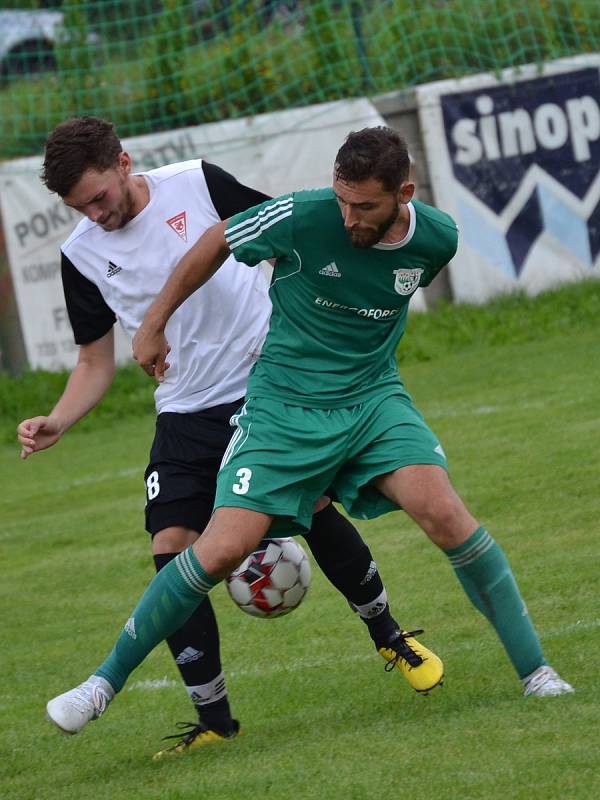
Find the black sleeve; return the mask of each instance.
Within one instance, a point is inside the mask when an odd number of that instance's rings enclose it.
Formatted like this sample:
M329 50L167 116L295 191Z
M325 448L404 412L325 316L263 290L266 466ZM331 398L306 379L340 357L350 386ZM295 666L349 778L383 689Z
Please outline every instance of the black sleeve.
M61 271L63 287L68 315L74 334L75 341L78 345L91 343L103 337L113 326L116 321L116 317L114 313L106 303L97 286L79 272L70 260L61 251Z
M203 160L202 167L211 199L216 210L222 220L227 219L233 215L271 199L271 197L259 191L239 183L235 177L221 168Z

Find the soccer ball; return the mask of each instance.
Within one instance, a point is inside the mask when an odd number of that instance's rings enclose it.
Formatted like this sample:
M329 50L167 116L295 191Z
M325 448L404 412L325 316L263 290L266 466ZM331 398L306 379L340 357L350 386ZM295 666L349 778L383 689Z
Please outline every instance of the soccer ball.
M240 565L226 580L227 589L234 602L241 610L255 617L270 618L285 615L297 608L306 594L311 581L311 568L305 551L292 537L278 539L263 539L257 549L246 558Z

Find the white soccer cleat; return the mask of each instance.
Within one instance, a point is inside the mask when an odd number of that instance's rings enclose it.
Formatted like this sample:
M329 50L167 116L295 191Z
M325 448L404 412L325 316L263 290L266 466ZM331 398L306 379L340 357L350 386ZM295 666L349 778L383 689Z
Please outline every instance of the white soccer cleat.
M89 721L97 719L105 710L115 693L111 685L103 678L93 675L89 679L73 689L58 696L49 701L46 707L47 718L63 732L69 735L77 734Z
M554 669L547 665L540 667L522 680L525 697L532 696L541 697L556 696L575 692L574 688L560 677Z

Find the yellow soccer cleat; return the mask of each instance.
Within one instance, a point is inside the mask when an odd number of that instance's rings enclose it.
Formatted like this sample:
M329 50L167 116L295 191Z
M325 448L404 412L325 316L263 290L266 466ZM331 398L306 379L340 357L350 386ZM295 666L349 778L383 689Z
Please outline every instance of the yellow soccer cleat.
M378 651L387 662L385 669L389 671L395 667L399 669L414 689L421 694L426 694L435 687L442 684L444 679L444 668L443 663L439 657L416 640L415 636L422 634L424 630L416 630L411 632L403 631L398 631L396 636L384 647L379 648Z
M187 733L179 733L164 737L164 739L180 738L179 742L172 746L164 749L158 752L153 756L153 760L158 760L166 756L176 755L184 753L192 749L207 745L230 741L236 737L239 733L239 723L233 719L234 727L230 732L222 733L209 728L202 723L182 722L176 724L181 729L188 729Z

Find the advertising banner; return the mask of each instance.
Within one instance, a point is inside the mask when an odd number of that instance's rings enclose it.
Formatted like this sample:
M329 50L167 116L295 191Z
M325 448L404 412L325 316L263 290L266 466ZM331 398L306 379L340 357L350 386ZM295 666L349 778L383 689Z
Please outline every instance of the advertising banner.
M499 293L522 290L532 295L558 284L600 274L600 56L583 56L557 61L540 68L531 66L505 71L499 76L483 75L425 85L417 90L420 119L436 205L453 215L459 225L461 244L449 271L455 300L481 302Z
M232 120L122 140L123 148L132 155L134 171L144 171L169 163L202 157L230 171L242 182L274 196L292 190L330 185L334 157L347 133L365 126L384 124L384 120L367 99L328 103L282 112L269 113L246 119ZM55 369L74 367L77 355L62 293L59 250L80 217L47 190L40 181L41 157L34 157L0 164L0 204L8 257L29 366L33 368ZM130 357L130 345L119 327L117 333L117 359L122 362ZM418 307L424 307L420 294L413 302Z

